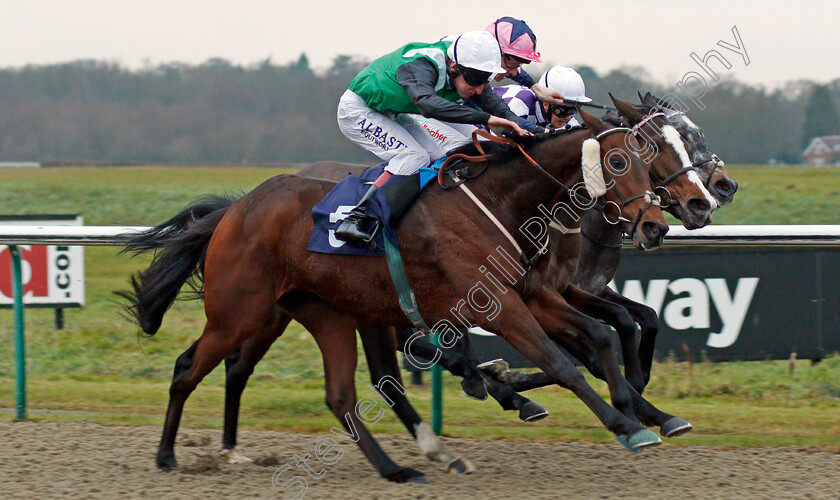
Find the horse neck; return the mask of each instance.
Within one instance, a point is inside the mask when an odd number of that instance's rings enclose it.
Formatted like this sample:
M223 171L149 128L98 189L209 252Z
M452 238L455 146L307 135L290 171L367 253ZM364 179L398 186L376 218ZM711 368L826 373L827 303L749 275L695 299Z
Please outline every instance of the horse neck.
M583 236L589 240L594 245L599 247L621 249L623 238L623 233L619 226L607 222L603 214L600 210L590 210L584 216L582 222L581 229Z
M566 190L547 177L521 155L501 163L490 166L485 174L478 178L481 182L476 184L476 191L482 192L485 198L506 212L510 223L523 222L532 216L540 216L540 206L549 209L568 195ZM581 152L583 141L590 137L591 133L586 130L580 130L549 138L535 144L525 152L555 179L570 189L581 177Z

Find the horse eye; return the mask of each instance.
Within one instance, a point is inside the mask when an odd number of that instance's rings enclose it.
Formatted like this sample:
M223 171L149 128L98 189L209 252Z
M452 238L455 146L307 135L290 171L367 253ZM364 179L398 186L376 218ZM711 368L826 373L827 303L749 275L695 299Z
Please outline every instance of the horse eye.
M610 160L611 167L612 166L616 168L619 168L623 166L623 161L621 157L617 156L613 156Z
M659 153L659 145L655 143L649 143L648 148L654 153Z

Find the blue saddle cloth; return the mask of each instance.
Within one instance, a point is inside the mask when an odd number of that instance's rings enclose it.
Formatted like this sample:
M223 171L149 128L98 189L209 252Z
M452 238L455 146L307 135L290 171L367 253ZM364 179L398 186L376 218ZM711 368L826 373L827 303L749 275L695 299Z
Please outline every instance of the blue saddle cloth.
M444 159L439 159L427 168L421 168L419 173L412 176L392 175L386 184L380 188L368 202L366 214L380 221L381 226L374 238L378 250L372 251L366 246L355 245L337 239L334 233L340 223L356 205L369 188L369 184L376 180L384 171L386 163L368 169L359 176L350 175L336 185L311 211L314 226L307 250L322 253L366 256L384 256L383 234L387 234L392 244L396 246L397 226L398 221L394 221L386 197L388 185L413 176L420 185L420 191L436 177Z

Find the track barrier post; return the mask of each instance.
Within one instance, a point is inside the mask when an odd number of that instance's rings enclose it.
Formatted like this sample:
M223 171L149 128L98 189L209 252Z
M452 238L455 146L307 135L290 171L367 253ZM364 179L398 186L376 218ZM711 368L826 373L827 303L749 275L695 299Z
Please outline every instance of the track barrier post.
M431 387L432 391L431 412L432 430L437 435L441 434L443 422L443 397L442 374L442 367L436 363L431 367ZM440 348L439 331L432 332L432 344Z
M15 336L15 362L16 384L16 418L19 422L27 419L26 406L26 362L24 332L24 311L22 287L22 275L21 256L17 245L11 245L9 248L12 259L11 260L14 302L13 308L14 312Z

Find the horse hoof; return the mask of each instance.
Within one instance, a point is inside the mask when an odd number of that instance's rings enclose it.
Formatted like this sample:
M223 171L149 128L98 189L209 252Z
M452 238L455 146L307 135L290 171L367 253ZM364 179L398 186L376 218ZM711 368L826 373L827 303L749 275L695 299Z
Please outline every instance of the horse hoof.
M500 381L503 374L509 371L509 365L505 360L501 359L489 360L476 366L488 375Z
M483 401L487 399L488 395L484 382L480 379L466 379L462 380L461 385L463 391L465 395L473 399Z
M427 477L422 473L416 470L409 468L401 468L396 472L385 477L390 481L397 483L406 483L427 484Z
M693 429L693 425L681 418L675 416L670 419L660 426L660 434L665 437L668 438L680 436L689 432Z
M472 473L475 469L474 464L468 460L463 458L459 458L448 465L446 473L459 474L468 474Z
M543 419L549 415L548 411L540 405L532 401L529 401L519 409L519 418L525 422L535 422Z
M238 447L235 447L231 449L224 449L220 451L220 455L225 462L229 464L239 465L243 465L253 463L253 460L246 456L240 453Z
M645 448L653 446L657 446L662 443L661 439L653 432L648 429L642 429L629 436L623 435L617 436L617 441L630 451L636 453L641 451Z
M167 457L157 457L156 462L157 467L161 470L165 472L169 472L177 469L178 467L177 462L173 456L169 456Z

